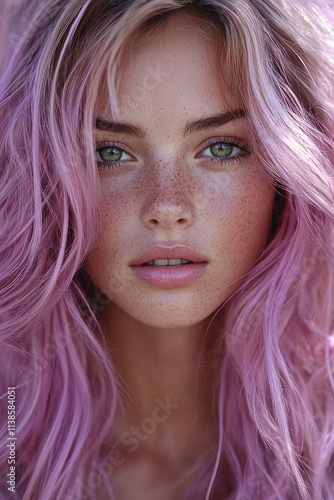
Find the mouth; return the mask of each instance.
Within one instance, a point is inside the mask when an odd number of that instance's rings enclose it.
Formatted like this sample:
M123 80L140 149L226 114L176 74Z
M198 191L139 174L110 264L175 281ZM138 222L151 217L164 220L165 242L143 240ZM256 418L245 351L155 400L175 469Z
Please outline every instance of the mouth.
M143 264L131 266L131 268L135 276L150 286L162 288L173 288L186 286L190 285L200 279L206 271L208 263L206 262L196 262L185 259L155 259L155 260L144 262Z
M184 259L157 259L146 262L145 262L141 265L146 266L162 266L160 267L167 266L176 266L194 264L194 262L190 260Z
M163 245L156 245L147 249L139 255L130 264L130 268L136 277L147 285L160 288L170 288L181 287L190 285L200 279L206 272L208 266L208 262L205 257L191 247L184 245L167 242Z
M162 267L179 266L188 266L190 265L207 263L207 259L197 251L187 245L175 244L167 244L163 245L156 245L149 248L144 251L133 260L130 264L131 268L133 266L158 266Z
M137 278L152 287L170 289L191 285L201 278L206 272L208 263L204 257L193 249L184 245L167 245L161 246L158 245L145 251L134 260L130 265L132 271Z

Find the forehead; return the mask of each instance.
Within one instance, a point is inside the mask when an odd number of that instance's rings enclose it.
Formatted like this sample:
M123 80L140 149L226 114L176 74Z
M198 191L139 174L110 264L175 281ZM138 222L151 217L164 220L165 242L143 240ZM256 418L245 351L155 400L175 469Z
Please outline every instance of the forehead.
M189 106L194 107L197 103L197 114L207 114L209 108L218 108L210 110L218 113L219 108L234 108L240 105L240 98L236 96L231 84L231 73L226 61L222 39L214 28L209 26L196 15L178 15L174 14L168 17L163 29L154 29L149 36L138 33L126 47L117 75L118 85L118 92L117 99L122 120L129 119L134 112L143 109L148 102L151 106L164 106L186 112ZM107 80L105 80L99 96L98 109L99 114L108 108L109 95L107 89Z

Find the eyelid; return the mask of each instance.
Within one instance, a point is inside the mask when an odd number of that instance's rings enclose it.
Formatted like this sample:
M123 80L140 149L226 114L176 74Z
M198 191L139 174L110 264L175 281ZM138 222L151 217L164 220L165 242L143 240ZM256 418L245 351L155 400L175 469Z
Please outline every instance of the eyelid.
M231 136L219 137L214 137L207 140L202 145L200 151L196 154L196 158L211 157L208 155L201 156L205 150L211 146L219 143L223 143L230 144L235 147L239 149L246 154L250 154L251 151L247 143L244 139L238 138ZM119 149L130 156L133 160L121 160L113 162L99 162L106 165L108 164L116 166L115 167L119 164L129 161L136 161L134 154L129 151L127 147L120 143L113 141L104 141L96 143L96 152L103 148L108 147L114 147ZM218 160L226 161L229 157L224 158L215 158ZM236 159L236 156L232 157Z
M133 160L135 160L134 156L128 149L128 148L121 144L114 141L103 141L97 143L95 148L96 152L101 149L110 147L114 147L119 149L123 151L130 156L131 156ZM122 162L125 161L133 161L131 160L122 160Z
M246 153L251 153L251 151L249 147L247 142L243 139L234 137L233 136L229 136L221 137L223 136L219 136L217 137L211 138L207 140L204 144L203 143L199 152L196 156L197 157L206 149L211 146L220 143L224 143L232 145L238 148Z

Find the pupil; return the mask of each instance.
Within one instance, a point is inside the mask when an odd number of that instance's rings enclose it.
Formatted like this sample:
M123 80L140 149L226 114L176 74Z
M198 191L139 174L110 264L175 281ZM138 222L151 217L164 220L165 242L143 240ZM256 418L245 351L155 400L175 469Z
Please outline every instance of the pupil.
M228 156L232 153L233 149L233 145L224 143L220 143L213 145L210 147L211 153L215 156L220 157L224 157Z
M108 147L100 149L99 153L102 160L107 162L118 161L120 160L122 155L122 151L118 148L112 147Z

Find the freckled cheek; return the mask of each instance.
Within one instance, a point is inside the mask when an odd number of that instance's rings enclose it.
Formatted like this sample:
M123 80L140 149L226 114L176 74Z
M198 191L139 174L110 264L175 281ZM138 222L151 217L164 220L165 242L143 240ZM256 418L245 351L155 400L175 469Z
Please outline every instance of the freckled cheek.
M133 194L128 191L111 187L108 181L102 184L101 197L99 203L99 209L100 231L97 243L88 258L88 267L95 276L98 271L97 283L100 287L103 283L100 283L102 275L106 275L110 266L112 267L122 253L122 239L125 229L129 224L130 218L134 216L135 210L133 203Z
M106 187L102 186L101 198L99 204L101 226L102 234L107 232L114 233L114 234L124 230L126 221L133 217L136 210L136 204L137 194L135 189L113 189L107 185Z
M260 249L264 248L271 225L272 214L275 192L272 186L263 178L251 176L249 179L240 180L234 184L231 182L227 189L223 189L215 188L215 194L211 191L211 198L210 210L208 211L207 224L214 232L216 241L218 241L218 246L224 251L235 252L241 255L254 257Z

